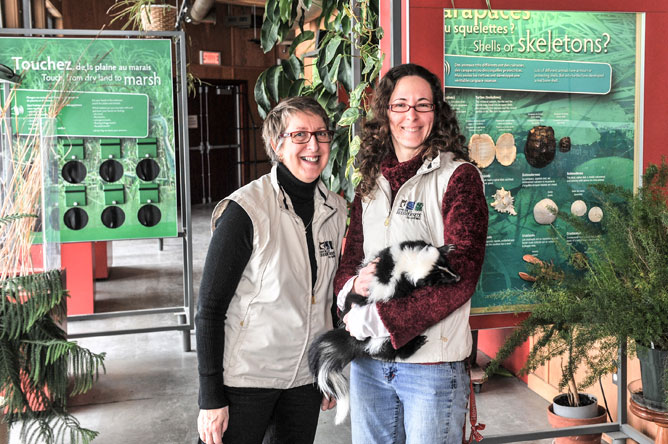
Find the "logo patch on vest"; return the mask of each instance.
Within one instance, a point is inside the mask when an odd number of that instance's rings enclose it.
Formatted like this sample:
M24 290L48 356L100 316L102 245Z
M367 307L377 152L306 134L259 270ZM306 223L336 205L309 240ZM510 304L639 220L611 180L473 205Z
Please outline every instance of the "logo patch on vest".
M414 201L402 200L396 212L396 216L402 216L410 220L421 220L423 211L423 203Z
M322 257L335 258L336 256L332 241L322 241L324 242L319 242L319 247L320 257Z

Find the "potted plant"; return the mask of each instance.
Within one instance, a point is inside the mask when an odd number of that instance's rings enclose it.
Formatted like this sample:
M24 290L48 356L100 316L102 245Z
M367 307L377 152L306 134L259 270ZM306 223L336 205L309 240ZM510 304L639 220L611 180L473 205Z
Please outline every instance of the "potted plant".
M668 405L667 385L668 317L664 315L668 302L668 166L663 158L661 165L649 165L643 176L643 185L636 194L620 187L603 184L592 185L594 197L604 216L600 223L591 223L586 219L560 212L558 217L567 222L568 230L582 233L577 242L567 242L564 234L552 226L552 235L567 264L562 270L531 256L526 257L533 267L534 284L527 292L513 291L534 304L531 315L507 340L486 372L490 375L514 349L536 334L542 334L533 346L523 372L531 372L551 358L562 356L565 360L560 388L568 387L571 394L590 385L600 376L615 369L618 347L631 339L629 350L640 358L644 398L662 408ZM580 365L588 370L588 376L576 386L573 376ZM645 355L651 355L650 363L644 363ZM569 397L573 401L581 399L579 395ZM651 367L652 362L660 365Z
M668 317L665 313L668 302L668 166L664 157L660 165L648 165L643 176L643 184L635 194L623 188L605 185L595 185L595 189L604 215L599 227L589 225L577 220L571 222L586 235L587 279L585 284L592 297L606 333L617 337L620 341L630 339L630 351L636 353L640 361L643 392L644 399L659 408L668 408Z
M0 110L2 176L3 180L0 196L0 404L1 420L11 427L21 422L20 441L26 443L43 442L50 444L68 439L73 443L89 443L98 433L85 428L67 411L68 397L89 391L103 366L104 354L95 354L69 340L62 326L66 315L65 304L67 293L63 286L61 269L42 270L32 266L31 249L34 240L33 231L39 210L42 185L41 153L45 148L41 125L34 120L27 135L15 135L11 123L17 119L7 119L16 86L5 96L5 102ZM54 95L49 111L49 116L54 117L70 98L66 90Z
M582 271L581 257L575 253L570 259L569 269L563 270L529 255L524 257L531 265L531 274L524 276L533 281L532 287L526 291L514 290L508 292L523 302L532 304L531 314L508 338L486 369L487 376L493 374L505 359L518 347L534 336L535 340L520 374L525 374L534 371L552 359L560 359L562 372L558 387L566 392L555 397L548 409L548 418L553 426L562 427L606 422L606 410L598 405L596 398L582 392L604 374L614 371L616 364L618 345L615 338L607 337L607 332L594 322L598 314L591 309L587 294L582 292L579 283ZM578 382L575 377L579 368L586 370L586 377ZM557 438L557 443L571 442L571 437ZM596 439L600 441L600 433Z
M355 135L355 125L365 117L369 109L368 93L379 77L384 55L380 51L379 45L383 32L379 24L379 0L362 0L355 2L355 8L346 0L324 0L318 3L322 11L314 22L315 32L304 27L306 12L316 3L311 0L267 0L261 34L261 46L266 53L277 44L289 40L289 58L261 73L255 85L254 94L260 116L264 117L275 103L288 96L312 96L321 104L337 127L331 146L331 153L328 165L323 172L322 179L331 190L342 193L348 200L352 201L357 180L354 174L353 161L360 147L361 139ZM358 84L353 84L353 60L360 63ZM291 30L299 27L296 37L291 37ZM310 70L311 75L307 76L304 70ZM308 51L302 52L304 46L308 47Z
M107 13L115 18L111 20L110 24L120 20L126 20L121 29L124 30L128 28L146 31L172 31L175 29L177 9L175 5L170 4L168 0L116 0L114 4L108 9Z

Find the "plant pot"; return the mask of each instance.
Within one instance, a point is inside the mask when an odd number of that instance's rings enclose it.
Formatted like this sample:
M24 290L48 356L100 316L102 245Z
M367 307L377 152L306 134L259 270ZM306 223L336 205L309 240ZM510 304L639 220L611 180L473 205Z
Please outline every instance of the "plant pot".
M637 351L637 355L640 362L642 386L642 394L644 399L657 406L666 406L666 388L664 379L668 368L668 350L651 349L636 343Z
M605 408L597 405L597 416L590 418L567 418L555 414L553 410L553 405L548 406L548 420L552 427L557 428L571 427L578 426L604 423L607 421L606 416L607 414ZM601 433L593 434L574 436L562 437L555 438L555 444L579 444L577 443L597 444L601 443Z
M568 405L568 398L567 394L559 394L553 400L553 410L554 414L562 417L576 419L583 419L592 418L598 416L598 406L596 397L588 394L580 394L579 396L580 406L572 407Z
M141 7L141 26L144 31L174 31L176 22L176 15L177 11L175 6L169 5L147 5Z

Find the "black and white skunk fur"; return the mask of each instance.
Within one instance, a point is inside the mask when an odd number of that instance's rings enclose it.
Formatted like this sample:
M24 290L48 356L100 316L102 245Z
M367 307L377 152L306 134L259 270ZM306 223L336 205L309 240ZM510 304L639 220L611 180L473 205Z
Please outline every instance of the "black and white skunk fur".
M437 248L423 241L405 241L397 245L383 249L377 255L378 260L375 273L367 297L351 292L347 295L342 317L350 310L353 304L362 305L387 301L408 296L413 290L420 287L449 284L459 281L460 276L451 269L446 256L455 248L452 244ZM319 388L326 396L337 398L336 424L342 423L349 411L348 382L343 373L344 368L354 359L367 356L391 362L397 358L405 359L415 353L426 342L426 337L422 335L416 337L399 349L393 348L389 337L369 338L363 341L357 340L342 327L323 333L313 342L309 350L309 365L311 373L316 377Z

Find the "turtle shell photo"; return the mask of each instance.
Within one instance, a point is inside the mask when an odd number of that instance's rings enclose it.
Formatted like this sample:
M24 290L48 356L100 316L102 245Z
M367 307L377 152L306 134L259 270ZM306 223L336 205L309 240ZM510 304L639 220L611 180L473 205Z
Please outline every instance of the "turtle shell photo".
M525 156L528 163L535 168L542 168L551 163L554 159L556 151L556 142L553 128L548 126L536 126L529 131L525 148Z
M477 165L481 169L488 167L494 161L496 154L496 148L493 139L487 134L473 134L469 142L469 156Z

